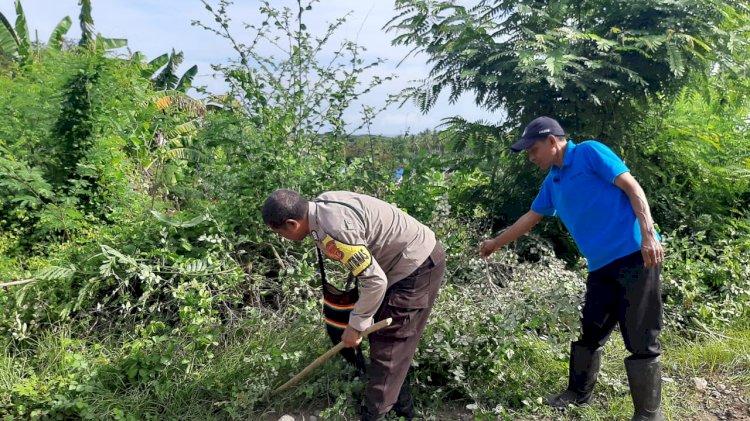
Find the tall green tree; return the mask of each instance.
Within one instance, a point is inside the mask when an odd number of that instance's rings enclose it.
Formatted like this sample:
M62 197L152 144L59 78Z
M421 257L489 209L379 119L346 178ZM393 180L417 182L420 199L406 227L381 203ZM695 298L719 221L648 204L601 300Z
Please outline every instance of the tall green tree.
M453 1L396 0L397 14L387 27L398 34L393 43L408 46L427 55L432 68L428 78L410 91L423 111L429 110L443 91L448 91L450 100L454 101L465 92L474 95L476 104L486 109L502 111L507 114L508 128L514 128L538 115L554 115L570 130L581 135L594 136L622 131L638 118L640 108L654 93L672 94L685 84L690 74L722 70L743 70L745 65L736 53L747 50L750 14L746 0L650 0L625 2L620 0L480 0L472 7L464 7Z
M81 10L79 16L79 22L81 30L81 38L78 45L85 46L94 42L96 37L92 13L92 7L91 0L79 0L79 6L81 6Z
M543 175L525 161L508 155L507 148L519 135L521 126L540 114L555 116L575 139L597 138L622 149L640 147L634 141L632 127L641 121L653 103L670 104L688 81L715 73L746 75L750 11L745 0L647 0L626 2L618 0L478 0L470 7L465 2L426 0L396 0L397 14L386 27L395 34L394 44L411 46L414 53L425 53L431 66L429 76L407 92L424 111L431 110L440 94L447 94L452 102L462 95L472 95L477 106L504 114L504 121L496 125L453 118L447 121L445 135L451 138L455 168L469 173L477 167L489 180L466 191L461 200L485 211L500 229L527 210ZM541 229L550 231L558 251L572 250L572 242L567 242L555 222L547 222Z

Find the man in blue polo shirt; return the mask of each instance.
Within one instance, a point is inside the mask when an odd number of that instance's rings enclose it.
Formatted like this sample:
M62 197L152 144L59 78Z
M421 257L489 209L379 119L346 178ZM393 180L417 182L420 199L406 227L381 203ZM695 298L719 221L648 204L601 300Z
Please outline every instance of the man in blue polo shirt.
M527 126L521 139L509 148L514 152L527 151L529 159L542 169L549 171L529 211L495 238L481 243L480 254L486 258L500 248L530 231L545 216L556 216L561 219L588 262L587 290L581 318L582 332L579 340L571 344L568 387L564 392L547 398L547 404L558 407L584 404L590 401L600 366L601 350L615 326L619 324L626 348L632 354L624 360L635 411L631 421L664 420L660 409L661 391L660 345L657 339L662 327L662 305L660 289L660 276L664 254L659 235L655 230L645 194L622 160L605 145L592 140L577 144L566 139L562 127L551 117L538 117Z

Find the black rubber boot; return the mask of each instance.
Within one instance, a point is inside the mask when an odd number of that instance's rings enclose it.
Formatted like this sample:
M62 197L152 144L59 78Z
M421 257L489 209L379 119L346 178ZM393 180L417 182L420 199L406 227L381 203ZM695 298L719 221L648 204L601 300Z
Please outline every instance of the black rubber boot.
M664 417L660 409L661 397L661 368L658 358L638 359L625 359L625 363L630 390L634 406L634 414L630 421L664 421Z
M398 417L403 417L407 421L413 420L416 416L416 412L414 406L413 397L411 393L410 385L408 379L403 382L397 401L393 406L393 410Z
M570 354L568 388L564 392L546 398L546 404L555 407L566 407L569 405L581 405L589 402L600 370L601 348L595 350L572 343Z
M372 413L372 412L368 410L366 405L362 405L361 410L362 414L360 420L363 421L384 421L386 418L385 414L380 415Z

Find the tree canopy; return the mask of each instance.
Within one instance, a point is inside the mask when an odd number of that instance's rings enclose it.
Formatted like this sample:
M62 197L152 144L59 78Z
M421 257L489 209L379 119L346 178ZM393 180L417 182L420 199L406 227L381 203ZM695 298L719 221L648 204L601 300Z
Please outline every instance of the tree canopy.
M637 117L636 108L657 92L670 94L678 91L692 73L707 74L713 71L745 71L750 13L746 2L728 0L644 0L636 1L606 0L602 1L580 0L482 0L469 8L452 1L396 0L398 14L386 27L398 34L393 43L408 46L427 55L432 68L428 77L410 91L423 111L429 110L443 91L447 91L452 102L465 93L474 94L476 104L487 109L504 111L511 128L540 115L555 115L565 127L594 136L606 131L620 130Z

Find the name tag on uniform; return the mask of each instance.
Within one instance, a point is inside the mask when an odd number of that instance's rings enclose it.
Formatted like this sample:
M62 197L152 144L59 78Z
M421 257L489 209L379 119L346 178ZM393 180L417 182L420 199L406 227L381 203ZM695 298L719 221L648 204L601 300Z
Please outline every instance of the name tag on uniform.
M368 249L363 245L353 245L344 243L333 239L330 235L326 235L322 241L324 253L330 258L338 261L345 265L351 272L355 276L357 276L370 266L372 262L372 257Z

